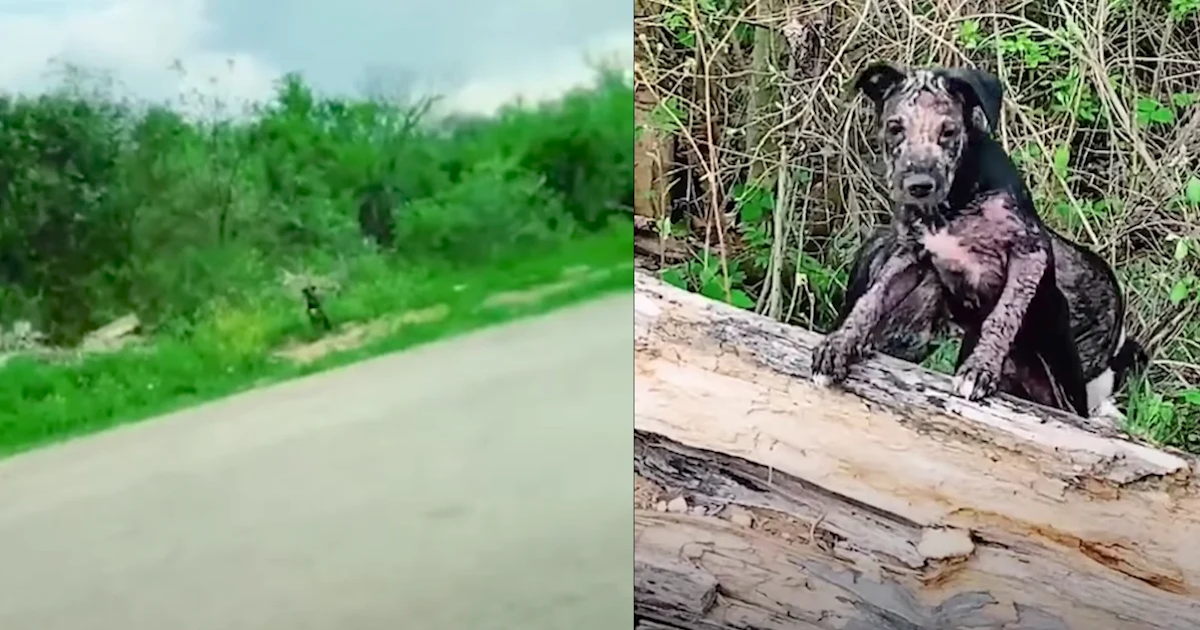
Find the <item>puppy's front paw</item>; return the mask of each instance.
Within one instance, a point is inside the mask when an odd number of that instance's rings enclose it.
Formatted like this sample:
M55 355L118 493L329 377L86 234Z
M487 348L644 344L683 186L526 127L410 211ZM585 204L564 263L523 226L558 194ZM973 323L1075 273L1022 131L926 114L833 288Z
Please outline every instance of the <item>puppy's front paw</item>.
M1001 373L1001 366L994 366L987 363L972 361L969 358L953 377L952 384L954 389L957 394L970 400L977 401L995 393L999 388Z
M1126 422L1126 418L1122 412L1110 398L1106 398L1099 403L1096 409L1093 409L1089 415L1089 420L1094 423L1104 425L1111 427L1120 427Z
M845 335L834 333L827 336L814 348L812 358L812 380L817 386L824 387L831 384L844 381L848 374L850 367L858 357L860 353L851 339Z

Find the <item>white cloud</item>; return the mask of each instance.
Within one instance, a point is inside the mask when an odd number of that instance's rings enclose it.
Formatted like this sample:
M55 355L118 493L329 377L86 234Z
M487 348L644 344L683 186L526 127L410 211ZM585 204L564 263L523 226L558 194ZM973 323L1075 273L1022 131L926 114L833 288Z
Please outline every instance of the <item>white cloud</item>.
M205 46L213 28L204 0L121 0L75 1L59 4L56 11L35 13L0 12L0 40L5 42L5 55L0 58L0 89L11 91L38 91L54 85L54 78L48 75L52 62L64 62L102 70L137 95L154 99L187 100L195 92L224 99L234 107L269 96L279 71L262 59L242 52L213 50ZM188 107L195 107L193 97Z
M312 36L321 31L344 34L369 32L377 23L362 24L363 12L345 16L345 23L331 24L327 8L304 2L282 3L277 10L286 12L284 22L307 25L311 45L333 47L319 55L308 45L298 58L267 59L263 55L298 56L294 39L269 41L243 37L241 46L256 46L253 50L217 44L235 31L244 33L261 19L264 8L207 0L0 0L0 41L5 42L5 53L0 59L0 91L40 91L56 84L52 62L64 62L104 72L134 96L175 103L190 114L238 113L250 103L269 98L284 69L330 80L362 74L380 60L405 59L384 40L357 50L343 48L347 40ZM524 35L504 32L475 44L490 51L485 62L462 67L462 81L455 81L440 108L485 114L518 97L534 101L553 97L594 78L593 63L612 59L626 67L632 67L631 27L612 30L585 42L542 51ZM415 76L417 84L428 84L430 78L453 79L431 59L430 77ZM438 29L454 31L453 26L435 21L428 30L430 37L439 38ZM550 7L543 2L526 10L533 21ZM560 11L547 13L549 21L564 19ZM223 109L214 110L213 102L223 103ZM411 72L420 75L422 68L412 67Z
M537 61L524 64L498 76L477 77L447 96L441 104L443 108L452 111L485 114L493 112L501 106L516 99L535 102L553 98L571 89L589 83L595 76L595 66L602 62L616 64L625 68L632 68L632 41L631 30L617 30L594 39L581 47L571 47L548 52Z

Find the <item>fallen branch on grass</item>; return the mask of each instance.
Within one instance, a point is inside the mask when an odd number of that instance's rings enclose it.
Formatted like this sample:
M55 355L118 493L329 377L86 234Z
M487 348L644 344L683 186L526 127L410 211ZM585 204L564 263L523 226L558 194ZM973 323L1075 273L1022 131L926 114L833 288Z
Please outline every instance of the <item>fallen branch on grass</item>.
M815 388L809 381L809 352L819 336L673 288L640 271L635 274L636 510L635 604L640 628L775 630L795 629L896 630L983 628L1002 630L1193 630L1200 619L1200 489L1195 458L1137 443L1111 428L1085 427L1077 418L1003 396L976 404L951 395L948 378L890 358L876 358L854 368L844 390Z

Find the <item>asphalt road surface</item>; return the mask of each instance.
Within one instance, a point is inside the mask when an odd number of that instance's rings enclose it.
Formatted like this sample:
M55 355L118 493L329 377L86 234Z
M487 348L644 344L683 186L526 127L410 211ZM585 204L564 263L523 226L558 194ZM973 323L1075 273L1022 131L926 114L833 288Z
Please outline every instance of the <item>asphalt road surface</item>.
M237 396L187 411L0 461L0 630L612 630L632 625L632 294L625 294Z

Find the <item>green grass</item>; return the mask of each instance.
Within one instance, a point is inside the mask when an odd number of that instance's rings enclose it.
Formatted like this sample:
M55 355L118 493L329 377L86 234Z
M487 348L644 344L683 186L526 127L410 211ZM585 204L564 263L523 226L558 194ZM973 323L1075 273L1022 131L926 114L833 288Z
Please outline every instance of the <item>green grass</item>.
M56 349L69 350L88 332L130 312L139 316L147 342L121 351L63 361L19 355L0 367L0 455L140 419L267 383L543 310L608 290L631 286L632 231L628 218L633 197L633 89L619 73L600 71L593 83L549 103L506 107L491 117L434 118L427 103L322 97L295 75L281 80L275 98L242 119L213 114L194 121L165 106L131 101L79 79L45 95L0 97L0 352L17 346L16 323L26 322ZM438 306L445 316L405 325L366 345L301 366L274 357L280 349L321 337L305 315L296 280L320 287L325 311L342 330L356 323L388 321L400 314ZM579 276L568 289L504 307L483 306L494 293L562 282L565 268L617 269L605 275Z
M393 286L402 289L358 312L366 318L341 322L370 321L371 317L431 307L447 307L447 316L427 322L410 324L359 347L327 355L303 366L271 354L285 342L305 339L296 333L305 314L298 305L289 311L227 311L193 339L165 338L145 347L85 356L81 360L53 363L18 357L0 371L0 456L164 413L284 379L317 372L388 352L393 352L474 329L546 311L612 291L627 290L632 286L632 234L625 225L533 257L521 255L499 260L495 266L440 274L418 270L407 274L397 269ZM487 298L500 292L527 289L564 280L564 270L582 265L600 273L583 276L569 289L546 294L539 299L503 306L485 306ZM374 287L342 297L347 301L380 295ZM230 329L241 334L215 334Z

